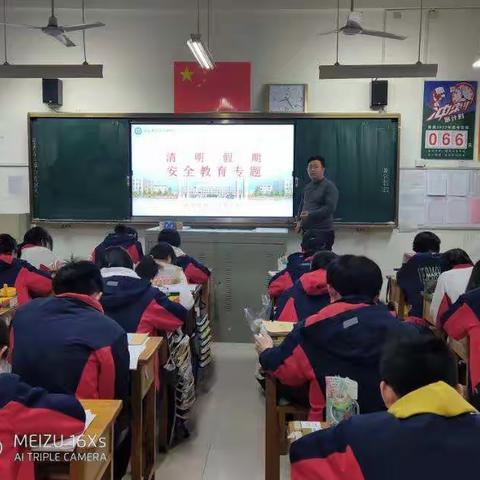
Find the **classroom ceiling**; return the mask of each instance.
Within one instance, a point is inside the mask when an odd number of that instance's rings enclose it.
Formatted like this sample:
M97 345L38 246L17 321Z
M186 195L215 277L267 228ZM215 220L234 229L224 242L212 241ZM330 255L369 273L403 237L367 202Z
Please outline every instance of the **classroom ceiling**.
M296 9L335 9L337 4L337 0L211 0L213 8L225 10L230 9L234 10L257 9L263 10ZM182 10L196 7L196 0L86 0L87 8L114 9L151 9ZM355 0L355 8L414 8L419 6L421 0ZM469 6L480 6L480 0L425 0L423 8L440 7ZM50 0L10 0L9 6L21 8L47 8L50 4ZM82 0L56 0L55 5L59 8L79 8ZM349 8L350 0L340 0L341 8ZM208 0L201 0L202 6L206 6Z

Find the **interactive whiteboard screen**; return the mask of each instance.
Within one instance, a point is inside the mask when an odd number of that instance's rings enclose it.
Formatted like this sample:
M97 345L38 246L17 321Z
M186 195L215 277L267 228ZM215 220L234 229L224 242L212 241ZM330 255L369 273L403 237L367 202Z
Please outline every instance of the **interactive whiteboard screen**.
M293 192L294 124L205 124L132 124L131 131L132 166L133 173L132 186L133 216L189 217L293 217Z

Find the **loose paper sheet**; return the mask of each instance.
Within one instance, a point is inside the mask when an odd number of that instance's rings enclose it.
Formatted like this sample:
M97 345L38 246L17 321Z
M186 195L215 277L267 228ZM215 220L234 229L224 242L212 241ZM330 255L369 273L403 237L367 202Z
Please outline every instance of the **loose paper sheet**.
M447 193L447 173L444 171L435 171L431 170L427 172L427 196L445 196Z
M447 189L447 194L450 196L456 196L465 197L469 194L470 178L470 171L459 171L457 172L450 172L448 176Z
M465 225L469 223L469 203L468 198L464 197L449 197L447 201L446 224L452 224Z
M425 223L426 225L439 226L444 225L446 220L446 198L442 197L428 197L426 203L426 216Z

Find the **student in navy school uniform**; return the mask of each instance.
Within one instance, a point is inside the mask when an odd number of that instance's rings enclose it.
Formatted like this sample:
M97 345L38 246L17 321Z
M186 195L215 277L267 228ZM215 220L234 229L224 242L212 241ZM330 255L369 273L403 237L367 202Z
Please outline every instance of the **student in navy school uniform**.
M182 268L187 278L188 284L206 284L209 280L211 273L209 269L193 257L186 254L181 248L181 238L179 233L177 230L169 229L163 229L158 236L158 243L165 242L171 245L174 251L176 258L176 265Z
M402 330L416 328L393 317L385 305L377 303L383 281L380 269L371 259L349 255L340 256L330 264L327 271L327 284L332 303L307 319L304 325L294 329L279 346L274 347L272 339L266 334L256 335L256 344L260 363L264 371L270 373L285 386L299 389L306 384L309 386L310 420L323 420L325 404L325 376L337 375L355 380L358 385L360 411L365 413L385 409L378 389L380 350L389 335L398 333Z
M6 358L9 344L8 337L8 327L0 317L0 443L1 447L0 462L0 479L5 480L34 480L34 464L28 461L27 455L23 461L15 460L16 455L25 452L15 445L15 435L53 435L59 442L62 436L65 438L82 433L85 425L85 412L78 400L73 395L51 394L41 388L33 388L23 382L18 375L10 374Z
M44 297L49 295L52 290L52 282L50 274L42 272L23 260L16 258L16 251L17 245L15 240L9 234L0 234L0 288L5 285L16 288L19 305L23 305L35 297Z
M41 387L53 393L75 394L79 399L118 399L123 401L124 408L116 423L115 434L115 479L123 478L129 459L128 452L130 447L129 390L129 356L127 334L115 321L104 314L100 301L103 290L103 282L100 271L96 265L86 260L67 264L58 271L53 282L55 296L47 299L37 299L18 309L12 321L12 371L29 384Z
M106 237L94 250L91 256L93 262L98 264L102 262L101 256L102 256L106 249L115 246L119 246L125 249L129 254L134 264L137 264L144 256L142 245L138 240L138 233L134 228L121 224L115 226L114 233L109 233Z
M268 289L268 293L272 299L277 299L280 295L293 286L296 281L305 273L309 272L311 268L311 260L314 254L318 251L324 250L325 244L325 240L316 236L313 231L308 231L303 235L301 245L302 251L289 255L286 268L277 273L269 282Z
M327 271L328 265L338 256L330 251L320 251L315 254L311 263L311 271L302 275L295 283L293 287L285 291L278 300L276 307L274 320L294 322L302 321L319 311L330 303L330 298L327 285Z
M480 458L478 454L478 446L480 442L480 417L474 407L463 399L457 377L457 367L452 355L443 341L432 336L421 335L417 337L401 338L388 345L383 353L380 367L382 383L379 388L388 411L354 416L334 427L307 435L293 443L290 449L291 480L423 480L427 479L444 480L475 478L480 470Z
M439 254L441 242L438 236L431 232L422 232L416 235L413 244L413 250L415 253L400 269L397 273L397 280L400 287L405 295L407 303L411 306L409 313L411 317L423 318L423 299L422 292L429 292L433 293L439 276L445 269L443 265L441 254Z
M152 286L149 280L141 279L133 269L133 263L127 252L122 247L111 247L104 252L101 273L104 280L104 291L101 300L105 313L116 321L127 333L146 333L150 335L156 335L173 331L182 326L187 316L187 311L181 304L170 301L167 296L158 289Z

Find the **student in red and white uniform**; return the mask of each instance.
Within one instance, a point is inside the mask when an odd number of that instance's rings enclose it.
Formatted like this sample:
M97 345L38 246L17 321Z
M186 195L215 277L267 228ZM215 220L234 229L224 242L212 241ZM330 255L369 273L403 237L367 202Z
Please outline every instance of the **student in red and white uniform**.
M18 247L18 257L32 265L36 268L48 272L57 271L63 264L53 252L53 241L51 235L42 227L37 226L30 229L25 233L23 241Z
M4 285L16 288L19 305L23 305L35 297L44 297L49 295L52 290L52 280L49 273L40 271L25 261L16 258L17 243L9 234L0 234L0 288Z
M358 401L361 412L371 412L383 410L384 406L378 387L380 382L379 363L382 347L388 337L416 327L393 317L385 305L377 303L383 280L380 268L369 258L350 255L340 256L330 264L327 271L327 283L332 303L307 319L303 326L299 325L291 332L279 346L274 347L272 338L266 334L256 335L256 346L259 353L259 361L264 371L278 379L282 385L299 391L308 385L310 409L309 419L315 421L323 421L326 403L325 394L325 376L337 375L350 378L358 382Z
M92 253L91 258L94 263L101 262L101 258L106 249L115 246L119 246L125 249L129 254L134 264L137 264L144 256L142 245L138 239L138 232L133 228L119 223L115 228L113 233L109 233L101 243L96 247Z
M268 288L268 293L271 298L275 300L287 290L293 287L296 281L300 279L302 275L311 270L311 261L315 253L325 249L325 240L316 236L314 231L309 230L303 234L301 246L302 252L297 252L288 256L286 268L280 271L269 281Z
M149 280L141 279L133 269L133 263L127 252L120 247L111 247L104 252L101 272L104 282L104 291L101 300L105 313L116 321L127 333L146 333L150 335L162 335L166 332L171 332L182 326L187 316L187 311L181 304L170 301L164 293L152 286Z
M330 297L328 292L327 279L327 269L329 265L337 256L332 251L320 251L315 254L311 263L311 271L304 274L295 282L294 286L283 293L278 300L276 306L274 320L294 322L302 321L319 311L330 303Z
M433 319L438 323L442 316L459 297L465 292L473 270L473 263L467 253L461 249L450 249L442 255L444 264L445 271L439 276L432 300L430 313Z
M193 284L204 284L208 282L211 274L210 270L195 258L188 255L181 249L181 238L179 233L177 230L169 229L163 229L158 236L158 243L166 242L172 246L176 257L176 265L182 268L186 276L188 283Z
M53 282L55 297L34 300L18 309L12 321L12 371L31 385L42 387L53 393L75 394L79 399L122 399L124 407L115 424L115 460L114 473L115 479L123 478L128 464L130 447L129 381L130 377L127 334L114 320L105 315L100 302L103 290L103 282L100 271L96 265L88 261L70 262L58 271Z
M5 359L8 352L8 329L4 321L0 318L0 443L2 450L0 454L0 480L34 480L34 465L25 457L24 461L15 460L15 455L23 452L14 443L15 435L54 435L59 439L82 433L85 425L85 412L78 400L73 395L51 394L41 388L33 388L21 381L19 376L5 372L9 370Z

